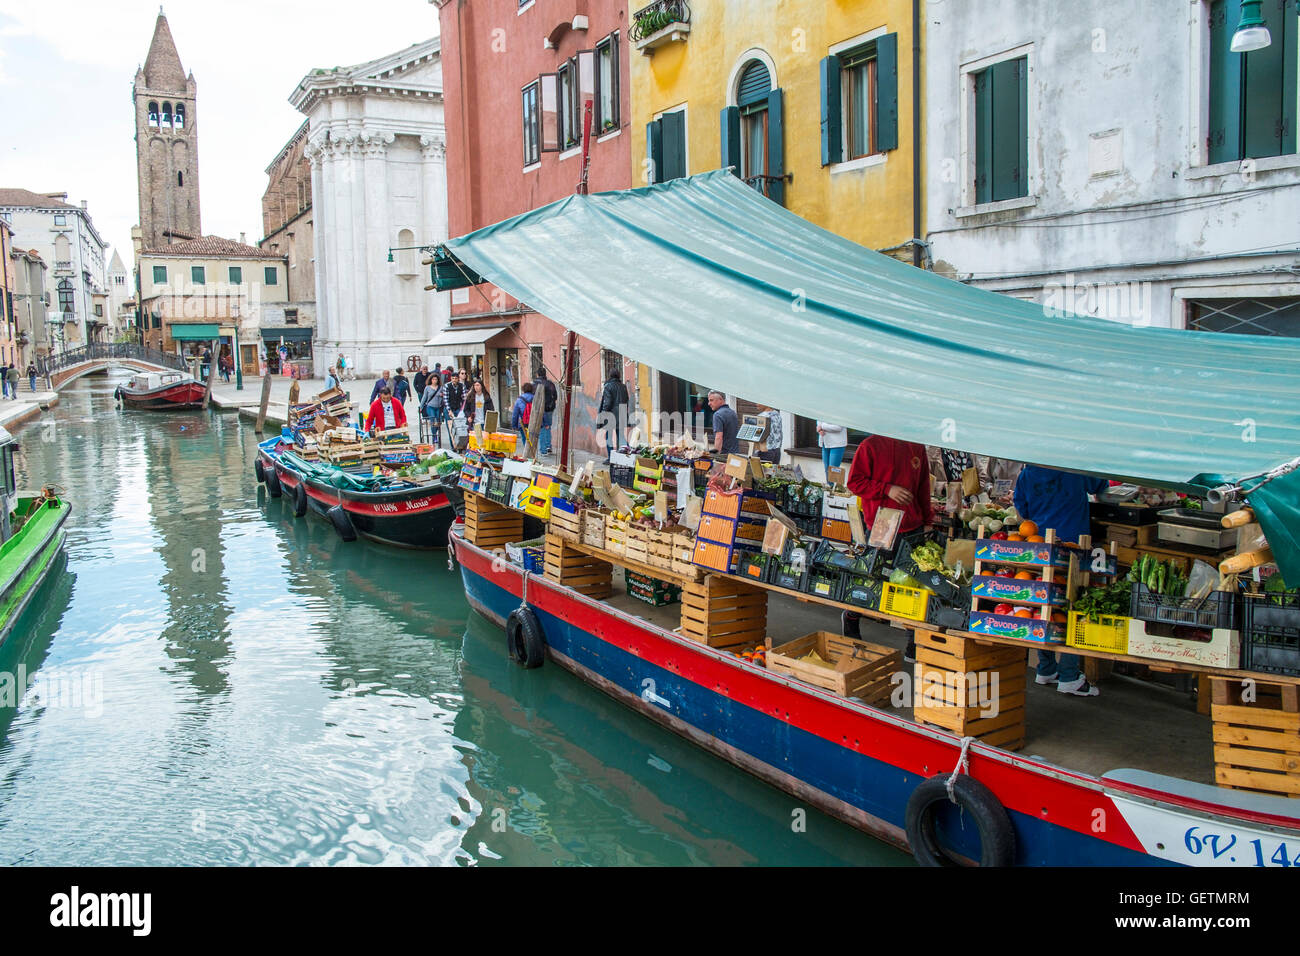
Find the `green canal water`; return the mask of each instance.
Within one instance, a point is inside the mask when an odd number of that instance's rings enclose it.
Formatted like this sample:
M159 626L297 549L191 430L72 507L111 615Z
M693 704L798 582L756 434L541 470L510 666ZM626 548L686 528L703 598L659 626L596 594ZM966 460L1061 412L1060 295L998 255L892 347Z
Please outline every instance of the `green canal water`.
M525 672L506 661L502 632L467 608L458 573L448 570L445 552L404 552L364 542L343 543L323 520L295 519L283 500L267 500L251 475L257 441L249 421L230 414L120 412L112 404L113 378L97 377L71 385L56 408L20 431L19 487L60 486L74 504L65 557L0 651L0 865L307 864L595 865L906 865L910 858L810 809L799 832L800 803L684 742L553 666Z

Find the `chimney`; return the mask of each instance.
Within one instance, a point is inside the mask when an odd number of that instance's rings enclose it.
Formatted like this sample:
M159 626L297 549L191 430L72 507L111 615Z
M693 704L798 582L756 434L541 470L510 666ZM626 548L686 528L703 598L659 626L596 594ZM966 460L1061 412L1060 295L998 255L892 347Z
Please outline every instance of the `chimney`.
M239 240L240 244L247 245L246 238L246 232L241 231Z
M80 201L80 205L82 210L87 210L88 206L88 201L84 199Z

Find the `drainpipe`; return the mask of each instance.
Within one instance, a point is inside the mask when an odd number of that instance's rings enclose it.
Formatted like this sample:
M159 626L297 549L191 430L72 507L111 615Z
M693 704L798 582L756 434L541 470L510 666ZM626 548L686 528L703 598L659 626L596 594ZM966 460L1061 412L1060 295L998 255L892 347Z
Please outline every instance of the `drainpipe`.
M912 236L918 239L922 236L921 175L922 162L921 151L921 45L920 33L921 29L920 0L913 0L912 5L912 127L913 173L912 191L913 207L913 221ZM922 266L922 248L918 245L913 245L913 263L917 268Z

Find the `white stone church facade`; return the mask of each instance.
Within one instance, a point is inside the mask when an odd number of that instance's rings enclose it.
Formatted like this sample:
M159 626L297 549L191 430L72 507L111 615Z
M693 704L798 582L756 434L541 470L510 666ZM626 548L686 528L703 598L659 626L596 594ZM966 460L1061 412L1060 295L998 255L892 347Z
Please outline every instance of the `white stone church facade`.
M447 239L447 200L440 44L436 38L359 66L313 71L302 79L289 101L308 118L308 141L305 152L311 164L315 246L316 306L315 367L322 371L342 353L361 374L405 366L409 357L446 358L426 355L425 343L449 324L449 295L424 291L430 272L419 263L426 253L404 247L433 245Z

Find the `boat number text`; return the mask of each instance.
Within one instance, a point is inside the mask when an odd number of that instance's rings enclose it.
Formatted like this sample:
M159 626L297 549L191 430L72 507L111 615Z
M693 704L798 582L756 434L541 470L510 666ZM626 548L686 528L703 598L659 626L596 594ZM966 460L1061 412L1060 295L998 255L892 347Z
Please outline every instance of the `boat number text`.
M1239 842L1236 834L1225 835L1206 832L1196 833L1201 828L1193 826L1186 831L1184 838L1186 848L1194 856L1204 855L1216 860L1228 856L1228 862L1238 862L1238 854L1242 857L1241 862L1260 867L1276 866L1280 867L1300 866L1300 854L1292 849L1284 842L1265 842L1259 839Z
M376 511L392 513L400 511L406 511L421 510L428 507L431 503L432 499L426 498L407 502L405 501L398 503L376 503L374 507Z

